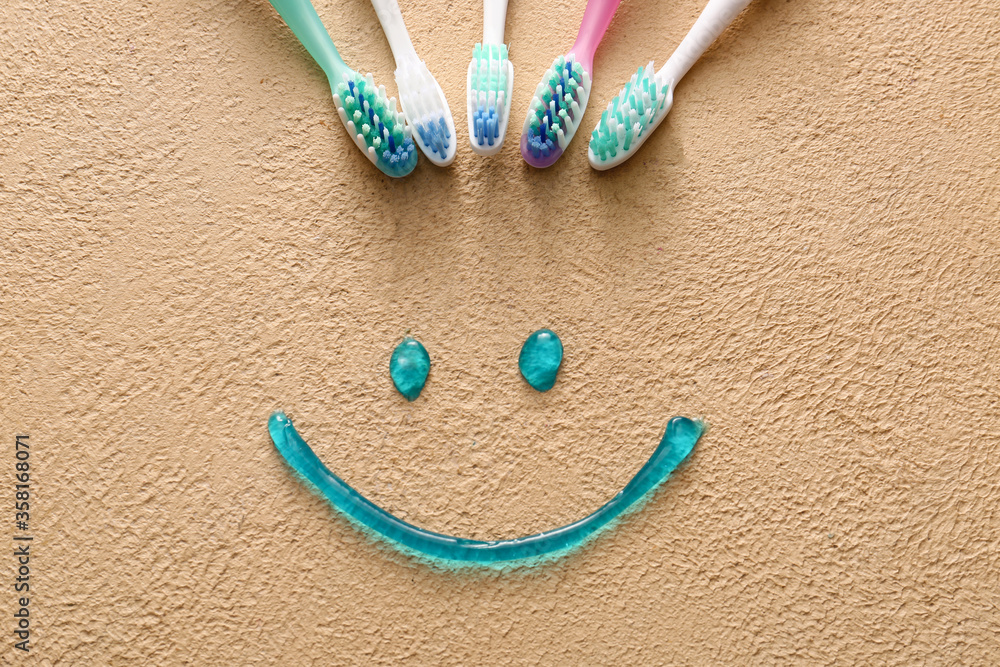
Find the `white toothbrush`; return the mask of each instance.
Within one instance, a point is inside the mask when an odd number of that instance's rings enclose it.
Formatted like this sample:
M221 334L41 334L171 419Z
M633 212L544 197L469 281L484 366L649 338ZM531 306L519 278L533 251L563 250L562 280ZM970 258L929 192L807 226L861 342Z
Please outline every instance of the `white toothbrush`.
M508 0L484 0L484 23L482 44L475 44L473 57L469 65L467 79L467 104L470 144L475 153L487 156L499 152L504 140L509 117L513 78L513 67L508 58L508 50L503 41Z
M592 135L588 155L591 166L599 170L605 170L620 164L632 156L666 116L672 106L674 90L677 84L713 42L748 4L751 0L710 0L694 25L664 66L654 74L652 61L645 68L640 67L637 72L607 107Z
M417 54L406 30L397 0L371 0L388 41L396 63L395 77L399 94L400 105L413 131L413 137L425 156L438 166L446 166L454 160L456 151L455 130L453 118L441 88Z

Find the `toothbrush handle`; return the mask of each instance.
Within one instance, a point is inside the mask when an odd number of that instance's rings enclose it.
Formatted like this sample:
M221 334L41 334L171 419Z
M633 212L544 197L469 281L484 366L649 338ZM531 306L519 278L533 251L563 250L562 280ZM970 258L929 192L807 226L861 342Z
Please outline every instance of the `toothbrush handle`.
M505 25L505 21L507 10L508 0L484 0L484 21L483 44L503 44Z
M330 80L335 80L340 72L348 69L336 48L310 0L270 0L271 4Z
M622 0L588 0L575 44L572 49L573 53L589 72L593 69L592 65L595 52L607 29L619 5Z
M398 68L402 61L409 57L415 60L419 60L404 24L397 0L371 0L389 44Z
M710 0L687 35L658 74L658 78L668 82L673 86L682 78L715 40L748 4L751 0Z

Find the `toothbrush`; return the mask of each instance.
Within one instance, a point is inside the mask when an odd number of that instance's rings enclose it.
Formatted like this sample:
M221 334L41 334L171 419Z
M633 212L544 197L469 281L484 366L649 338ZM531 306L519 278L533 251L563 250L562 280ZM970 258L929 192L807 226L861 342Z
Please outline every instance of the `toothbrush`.
M467 79L467 105L470 143L474 152L485 156L492 155L500 151L504 140L509 118L513 78L513 67L508 58L508 50L503 41L508 0L484 0L484 26L482 43L475 45L472 59L469 65Z
M585 111L591 89L594 54L621 0L588 0L576 42L568 54L556 58L537 88L524 124L521 139L521 154L528 163L536 167L548 167L560 157L576 132Z
M272 5L327 76L339 116L349 134L365 155L384 173L393 177L401 177L410 173L416 165L417 159L416 149L404 116L396 110L396 98L387 98L384 86L375 87L371 74L363 77L345 64L309 0L270 0Z
M663 67L654 74L654 62L650 62L645 68L641 67L605 110L591 137L588 153L589 162L596 170L605 170L620 164L632 156L666 116L672 106L674 90L677 84L706 50L748 4L751 0L710 0L699 18Z
M438 166L447 166L454 160L456 148L454 121L442 89L431 74L423 61L419 59L404 24L397 0L371 0L388 41L396 63L395 78L399 94L400 105L414 131L414 138L426 157Z

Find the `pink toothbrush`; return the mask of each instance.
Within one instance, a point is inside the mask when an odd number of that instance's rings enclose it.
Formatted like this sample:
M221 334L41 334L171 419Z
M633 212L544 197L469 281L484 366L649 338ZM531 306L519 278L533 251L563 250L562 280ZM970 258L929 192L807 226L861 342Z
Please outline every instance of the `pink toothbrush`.
M536 89L522 130L521 153L525 160L534 167L548 167L560 157L576 132L586 108L591 88L594 54L622 0L588 0L577 39L572 49L564 56L557 57Z

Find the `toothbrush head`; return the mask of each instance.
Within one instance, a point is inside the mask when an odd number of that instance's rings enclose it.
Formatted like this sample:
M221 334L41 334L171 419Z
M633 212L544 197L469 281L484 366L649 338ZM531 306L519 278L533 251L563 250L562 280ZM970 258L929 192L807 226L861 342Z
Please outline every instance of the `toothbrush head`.
M473 150L480 155L491 155L500 151L504 140L509 118L513 77L513 67L508 58L507 45L488 44L482 45L477 43L468 69L467 84L467 105L470 143Z
M590 75L582 65L570 54L557 57L542 79L535 92L523 128L521 140L521 154L528 163L538 168L550 166L560 157L579 126L587 104L591 88Z
M623 162L636 152L639 147L666 116L672 105L673 86L657 78L652 61L645 68L641 67L604 111L591 137L588 153L589 162L596 170L606 170Z
M395 98L387 98L384 86L376 87L370 73L364 78L358 72L350 71L345 73L340 81L331 81L333 97L338 113L348 132L360 149L382 171L390 177L401 177L410 173L417 164L417 154L410 128L406 124L404 115L397 111Z
M413 131L413 137L427 158L439 166L446 166L454 160L456 152L455 130L453 118L442 90L423 62L407 60L395 70L395 75L401 106Z

